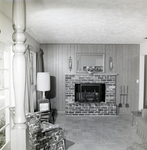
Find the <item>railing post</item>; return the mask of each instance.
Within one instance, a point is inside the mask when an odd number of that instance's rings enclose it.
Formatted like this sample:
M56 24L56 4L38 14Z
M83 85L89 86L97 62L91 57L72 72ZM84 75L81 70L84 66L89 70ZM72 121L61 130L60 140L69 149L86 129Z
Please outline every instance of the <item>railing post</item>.
M28 149L26 145L26 127L25 110L24 106L25 82L25 73L26 75L25 68L26 68L25 57L24 52L25 54L25 44L26 38L25 34L26 26L26 7L25 0L13 0L12 12L13 26L14 32L12 36L13 42L14 40L13 49L14 54L13 59L13 80L14 86L15 104L15 108L14 125L13 129L11 131L11 150L26 150Z

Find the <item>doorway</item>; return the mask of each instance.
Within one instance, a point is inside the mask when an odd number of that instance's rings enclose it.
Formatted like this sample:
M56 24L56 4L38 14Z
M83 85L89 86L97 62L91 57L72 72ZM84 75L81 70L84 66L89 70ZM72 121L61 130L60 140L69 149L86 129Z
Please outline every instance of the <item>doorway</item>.
M145 55L145 59L144 70L144 99L143 108L147 108L147 55Z

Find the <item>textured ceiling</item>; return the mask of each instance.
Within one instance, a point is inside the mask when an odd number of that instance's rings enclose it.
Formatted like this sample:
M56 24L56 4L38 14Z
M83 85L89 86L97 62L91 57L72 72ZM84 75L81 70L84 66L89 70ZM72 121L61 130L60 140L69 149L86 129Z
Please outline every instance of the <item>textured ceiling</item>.
M111 44L139 44L146 41L144 38L147 37L147 0L26 0L27 11L27 32L40 43L78 43ZM6 0L0 0L0 10L12 19L11 9L12 5L10 1Z

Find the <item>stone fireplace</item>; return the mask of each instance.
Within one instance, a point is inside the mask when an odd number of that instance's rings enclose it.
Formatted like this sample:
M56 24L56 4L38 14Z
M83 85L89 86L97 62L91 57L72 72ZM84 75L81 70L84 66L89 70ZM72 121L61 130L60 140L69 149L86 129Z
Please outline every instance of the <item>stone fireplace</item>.
M116 79L117 75L115 74L107 74L95 75L91 75L87 74L87 75L72 74L68 74L66 75L65 76L65 90L66 110L66 115L116 115Z

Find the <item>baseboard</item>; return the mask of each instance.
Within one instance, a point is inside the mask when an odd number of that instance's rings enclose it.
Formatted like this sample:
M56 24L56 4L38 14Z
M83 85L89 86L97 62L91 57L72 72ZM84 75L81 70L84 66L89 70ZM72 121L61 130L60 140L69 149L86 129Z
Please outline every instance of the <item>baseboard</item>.
M118 107L117 110L117 114L131 114L130 108L124 107Z
M65 114L65 111L57 111L58 114Z

